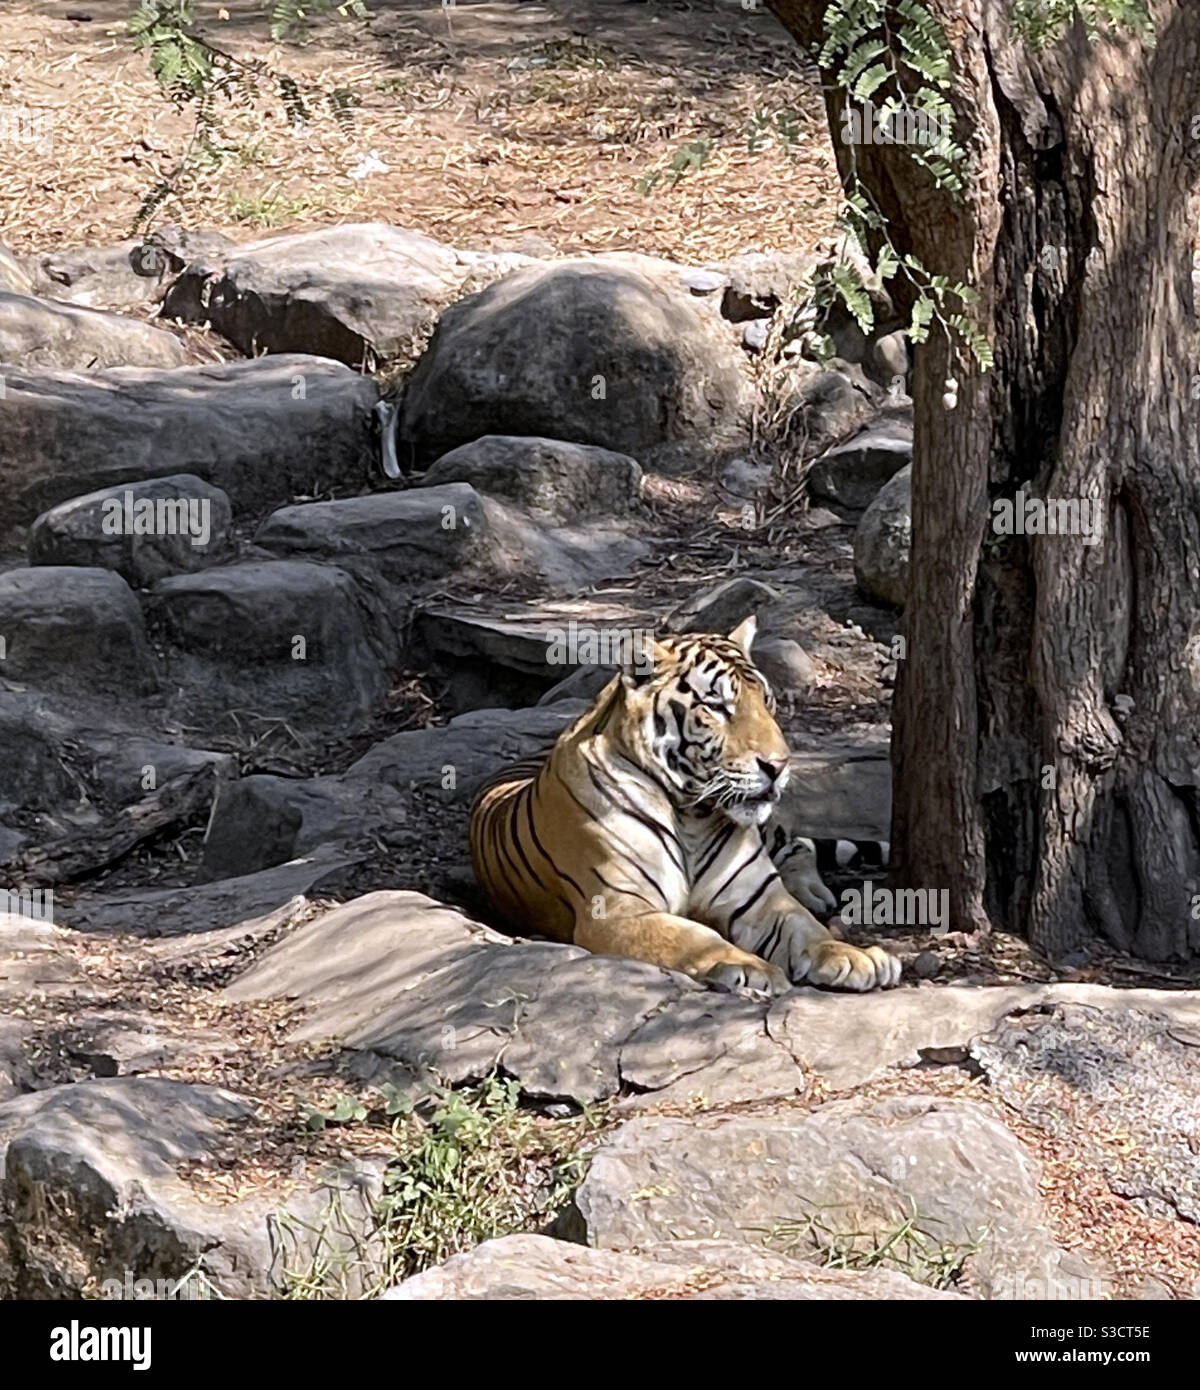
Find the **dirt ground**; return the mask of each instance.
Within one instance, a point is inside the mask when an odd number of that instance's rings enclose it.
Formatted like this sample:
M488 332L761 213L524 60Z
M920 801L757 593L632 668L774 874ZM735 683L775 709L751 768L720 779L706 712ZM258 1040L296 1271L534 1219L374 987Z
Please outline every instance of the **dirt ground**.
M770 14L731 0L596 0L592 3L485 4L371 0L369 20L323 19L304 45L270 43L260 0L197 1L206 39L244 60L259 59L313 88L347 87L361 104L346 129L322 106L299 129L288 126L277 92L266 86L254 103L219 106L218 152L198 159L150 222L214 227L244 240L268 230L380 218L472 250L544 242L556 251L630 249L696 263L751 249L808 249L828 233L835 213L833 163L815 71ZM144 196L177 167L193 133L192 113L173 109L121 27L135 0L17 0L0 14L0 109L27 108L50 117L44 142L15 145L0 163L0 235L18 254L117 241L130 234ZM635 186L700 140L711 142L707 163L674 187L664 178L649 195ZM783 114L792 125L787 140L768 135L752 150L751 131ZM388 167L355 177L368 158Z

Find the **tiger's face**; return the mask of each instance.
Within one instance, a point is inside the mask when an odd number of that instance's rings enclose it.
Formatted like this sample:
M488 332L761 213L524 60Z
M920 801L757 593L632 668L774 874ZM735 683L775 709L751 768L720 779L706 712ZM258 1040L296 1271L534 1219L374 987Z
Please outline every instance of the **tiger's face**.
M668 638L653 644L653 670L630 669L622 674L624 714L621 723L622 739L631 758L665 785L679 809L716 811L741 825L761 825L768 819L788 778L789 750L774 716L774 700L767 682L749 658L757 624L751 616L726 637L696 634Z

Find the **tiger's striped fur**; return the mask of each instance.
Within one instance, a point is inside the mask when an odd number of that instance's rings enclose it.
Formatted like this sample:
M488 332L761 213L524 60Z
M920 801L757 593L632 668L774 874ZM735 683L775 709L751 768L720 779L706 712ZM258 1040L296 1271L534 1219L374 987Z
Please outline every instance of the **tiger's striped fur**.
M597 953L621 955L682 971L702 981L781 992L802 981L860 991L897 983L900 963L877 946L863 950L835 939L785 887L767 851L762 832L788 776L788 748L774 718L771 689L749 657L755 629L752 617L726 637L693 634L654 642L650 661L613 677L589 710L561 734L546 759L510 768L483 789L471 813L470 838L475 875L495 907L515 928L580 945Z

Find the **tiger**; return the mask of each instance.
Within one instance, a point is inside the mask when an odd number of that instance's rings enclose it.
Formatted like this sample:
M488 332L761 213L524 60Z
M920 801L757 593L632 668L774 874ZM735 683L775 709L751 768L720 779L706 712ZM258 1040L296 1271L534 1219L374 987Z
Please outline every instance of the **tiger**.
M493 908L515 930L577 945L593 953L630 958L683 973L708 986L781 995L802 982L857 992L898 984L901 962L877 945L863 948L836 939L786 887L768 852L763 833L789 777L789 750L777 721L771 687L750 658L757 623L752 615L726 635L686 634L651 640L639 659L627 661L586 711L561 733L546 756L508 768L482 787L470 812L469 839L474 875Z

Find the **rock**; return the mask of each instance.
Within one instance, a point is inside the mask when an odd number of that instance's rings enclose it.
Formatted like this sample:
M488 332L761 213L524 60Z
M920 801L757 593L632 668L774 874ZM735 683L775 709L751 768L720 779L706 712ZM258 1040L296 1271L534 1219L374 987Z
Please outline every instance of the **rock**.
M742 344L749 351L753 353L760 353L765 350L769 337L769 322L764 319L756 319L744 324L742 336Z
M343 366L316 358L291 356L161 371L125 367L86 374L5 372L4 433L0 440L0 487L9 503L0 531L28 521L59 502L108 486L187 473L225 491L239 516L277 506L281 498L335 485L358 488L373 464L372 411L379 394L377 384Z
M754 499L768 487L771 479L772 468L769 462L753 462L740 456L731 460L721 472L720 481L722 487L735 496L748 499Z
M551 439L488 435L456 448L436 461L422 480L425 487L466 482L478 491L527 506L537 515L565 524L600 517L625 516L635 509L640 496L642 471L635 459L606 449Z
M828 450L813 461L808 477L809 490L813 495L853 509L867 508L885 483L912 461L912 430L885 425L864 430L849 441Z
M76 996L86 992L87 976L73 949L77 939L69 932L49 921L28 914L0 911L0 1004L15 1011L26 1006L34 993L47 997ZM5 1034L16 1051L7 1053L10 1067L19 1055L19 1044L30 1031L26 1020L22 1019L19 1027L12 1025ZM46 900L43 892L36 898L30 897L30 906L41 910Z
M481 498L490 533L482 566L486 574L507 579L517 574L538 580L543 588L562 598L588 590L610 578L628 574L632 566L647 554L648 547L621 522L592 521L572 526L550 522L540 514L490 496Z
M830 1089L841 1090L862 1085L894 1067L909 1068L951 1052L965 1057L972 1040L992 1032L1010 1014L1034 1011L1056 1002L1102 1010L1128 1008L1159 1014L1175 1031L1200 1026L1200 991L1119 990L1102 986L1058 983L979 987L948 985L858 996L838 996L805 988L788 995L771 1013L767 1026L772 1036L785 1044L805 1068L824 1078Z
M61 1035L61 1048L73 1061L87 1067L97 1078L136 1075L175 1066L190 1058L212 1058L233 1054L240 1046L230 1037L213 1030L170 1021L154 1013L105 1010L75 1014Z
M910 360L907 335L902 329L873 339L869 345L864 363L864 370L871 379L887 390L895 390L898 394L906 392Z
M474 711L440 726L400 733L374 746L339 777L297 778L254 775L223 785L218 791L207 834L201 871L204 880L251 873L311 852L321 845L359 846L387 839L409 823L413 791L419 791L461 808L463 823L478 784L505 765L548 750L559 733L585 706L574 700L548 709Z
M758 580L742 576L722 581L684 601L669 613L664 621L665 630L672 633L693 632L727 634L749 615L757 613L780 596L776 590Z
M181 474L99 490L58 505L36 519L29 537L30 565L69 565L113 569L134 587L145 587L170 574L193 571L231 559L235 546L229 497L193 475Z
M58 918L79 931L174 937L220 932L298 902L303 907L305 893L316 896L355 862L355 855L322 845L301 858L240 877L225 878L215 882L166 889L76 894L70 903L58 907Z
M166 227L157 229L144 239L133 238L111 247L93 247L48 253L30 259L29 266L36 292L55 299L92 307L129 308L157 302L170 278L181 269L188 256L216 252L219 248L233 245L219 233Z
M728 437L744 440L749 386L741 356L673 275L633 267L613 258L565 260L528 266L449 307L410 379L400 432L420 460L434 457L487 434L536 436L602 446L650 463L657 447L685 443L695 451L713 448Z
M802 693L810 689L816 681L817 671L815 662L799 643L787 638L762 638L755 642L752 649L752 658L771 686L777 697L782 698L789 694Z
M1200 1222L1200 1031L1159 1011L1175 1002L1172 996L1152 1005L1153 1011L1121 1006L1124 991L1105 990L1101 999L1077 1004L1058 1002L1037 1012L1007 1015L992 1033L971 1043L971 1054L998 1095L1029 1122L1054 1135L1067 1135L1084 1150L1087 1171L1100 1174L1110 1189L1150 1216Z
M888 840L891 817L891 766L886 741L848 740L823 740L820 749L792 751L791 777L775 814L775 821L784 827L789 837L841 838L851 840Z
M28 370L75 371L118 367L171 368L183 365L188 358L184 343L168 331L108 312L0 290L0 362Z
M110 1278L122 1289L129 1271L138 1279L184 1281L191 1297L258 1298L285 1293L319 1261L343 1257L363 1275L358 1287L376 1277L382 1243L373 1235L382 1163L362 1160L294 1181L286 1198L270 1188L234 1201L214 1201L197 1182L195 1171L216 1168L254 1115L250 1103L227 1090L154 1078L121 1078L55 1087L13 1099L0 1106L0 1216L0 1289L6 1298L76 1298L101 1292Z
M839 444L854 434L877 416L883 397L882 391L857 368L843 363L840 368L834 364L822 367L810 362L798 361L794 364L786 405L797 432L806 438L808 453L816 454Z
M857 1098L828 1102L813 1112L775 1107L771 1112L633 1118L602 1142L575 1199L591 1246L619 1250L643 1249L662 1241L705 1239L765 1244L774 1236L788 1240L792 1253L829 1248L869 1251L911 1219L917 1238L893 1254L930 1280L946 1276L945 1259L960 1267L965 1285L980 1297L1011 1297L1018 1278L1043 1279L1045 1287L1075 1287L1079 1280L1093 1279L1090 1297L1102 1286L1096 1272L1058 1246L1049 1232L1038 1189L1039 1165L990 1111L973 1102L915 1095L881 1100Z
M734 258L720 267L729 281L723 297L722 310L723 316L734 323L770 318L783 302L793 297L810 280L817 259L808 253L748 252Z
M569 675L545 692L536 703L540 706L552 705L565 700L579 700L591 704L618 671L613 665L579 666Z
M488 520L475 489L461 483L284 507L269 515L256 535L256 544L279 555L359 562L400 583L458 572L482 553L488 537Z
M859 1271L827 1269L742 1244L713 1241L675 1241L652 1245L636 1255L589 1248L534 1234L495 1238L402 1282L381 1296L384 1300L545 1300L652 1299L703 1300L954 1299L958 1296L919 1285L902 1274L883 1270Z
M190 322L209 322L245 354L309 352L356 367L406 353L427 334L468 273L453 250L424 235L379 223L343 225L271 237L191 259L164 298L164 314Z
M34 288L32 278L7 246L0 242L0 290L5 290L24 295L32 294Z
M151 591L150 622L164 649L165 675L190 726L235 732L239 725L229 712L252 712L261 720L300 719L306 728L346 731L376 708L399 657L386 615L342 569L294 560L278 560L224 567L160 580Z
M5 638L4 658L0 671L6 679L37 689L88 698L145 695L158 686L154 663L146 639L141 611L131 590L120 576L103 569L49 566L12 570L0 575L0 632Z
M911 465L907 465L886 482L864 512L856 531L854 545L854 572L858 587L868 597L901 608L906 603L911 530Z
M763 1093L753 1062L766 1057L782 1065L769 1073L771 1095L798 1091L804 1079L786 1052L771 1042L764 1029L765 1004L706 991L686 977L632 960L591 955L572 945L512 942L420 893L386 891L368 894L304 924L267 952L224 992L230 1001L285 997L305 1004L304 1020L289 1035L297 1042L333 1041L396 1061L417 1079L434 1075L454 1084L481 1079L501 1064L531 1097L584 1104L616 1095L624 1086L658 1090L678 1082L703 1095L710 1065L740 1060L741 1088L729 1087L740 1100Z

